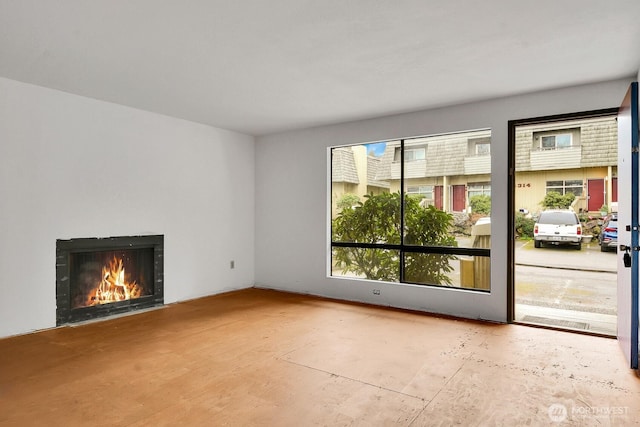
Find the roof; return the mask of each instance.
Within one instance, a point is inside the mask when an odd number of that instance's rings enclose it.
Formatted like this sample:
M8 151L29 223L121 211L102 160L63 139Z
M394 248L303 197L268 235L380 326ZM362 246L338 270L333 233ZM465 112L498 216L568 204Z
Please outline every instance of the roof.
M332 150L332 182L343 182L355 184L359 184L358 175L353 151L352 151L351 147L342 147L340 148L336 148Z

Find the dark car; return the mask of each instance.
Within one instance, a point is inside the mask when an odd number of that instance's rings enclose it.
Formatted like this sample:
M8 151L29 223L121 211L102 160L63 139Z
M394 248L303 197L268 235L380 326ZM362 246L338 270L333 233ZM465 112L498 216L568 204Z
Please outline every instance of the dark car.
M602 252L611 251L617 251L617 215L608 215L605 219L601 227L601 232L599 237L599 241L600 247Z

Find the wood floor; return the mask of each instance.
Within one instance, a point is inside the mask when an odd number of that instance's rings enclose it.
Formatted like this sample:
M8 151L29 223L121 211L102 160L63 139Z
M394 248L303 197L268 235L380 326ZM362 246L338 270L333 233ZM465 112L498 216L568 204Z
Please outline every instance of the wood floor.
M500 325L439 318L426 315L263 290L251 289L187 302L129 316L72 327L66 327L0 340L0 426L254 426L342 426L440 426L637 425L640 419L640 379L628 369L615 340L515 325Z

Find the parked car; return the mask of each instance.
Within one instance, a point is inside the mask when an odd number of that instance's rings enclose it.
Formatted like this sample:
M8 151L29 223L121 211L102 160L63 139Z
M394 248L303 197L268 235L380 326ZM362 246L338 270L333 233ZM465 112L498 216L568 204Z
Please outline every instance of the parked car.
M534 247L541 248L543 244L562 245L573 245L577 250L581 250L582 231L582 227L577 215L573 210L565 209L554 209L541 212L540 216L534 225Z
M617 214L613 214L606 217L605 218L601 227L601 231L599 239L600 248L602 252L611 251L617 251Z

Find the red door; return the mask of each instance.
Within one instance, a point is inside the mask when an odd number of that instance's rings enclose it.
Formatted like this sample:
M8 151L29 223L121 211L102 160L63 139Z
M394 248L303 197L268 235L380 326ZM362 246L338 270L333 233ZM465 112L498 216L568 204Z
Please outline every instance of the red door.
M588 197L588 203L587 210L592 212L595 211L599 211L603 205L605 200L605 192L604 179L589 179L587 187Z
M443 210L443 202L442 198L443 194L443 187L441 186L435 186L434 189L434 202L436 209L441 210Z
M452 211L457 212L464 211L465 207L465 196L466 190L465 185L454 185L453 188L452 200L453 198Z
M617 177L613 177L612 180L612 196L611 201L613 202L617 202L618 200L618 184L617 186L618 181Z

